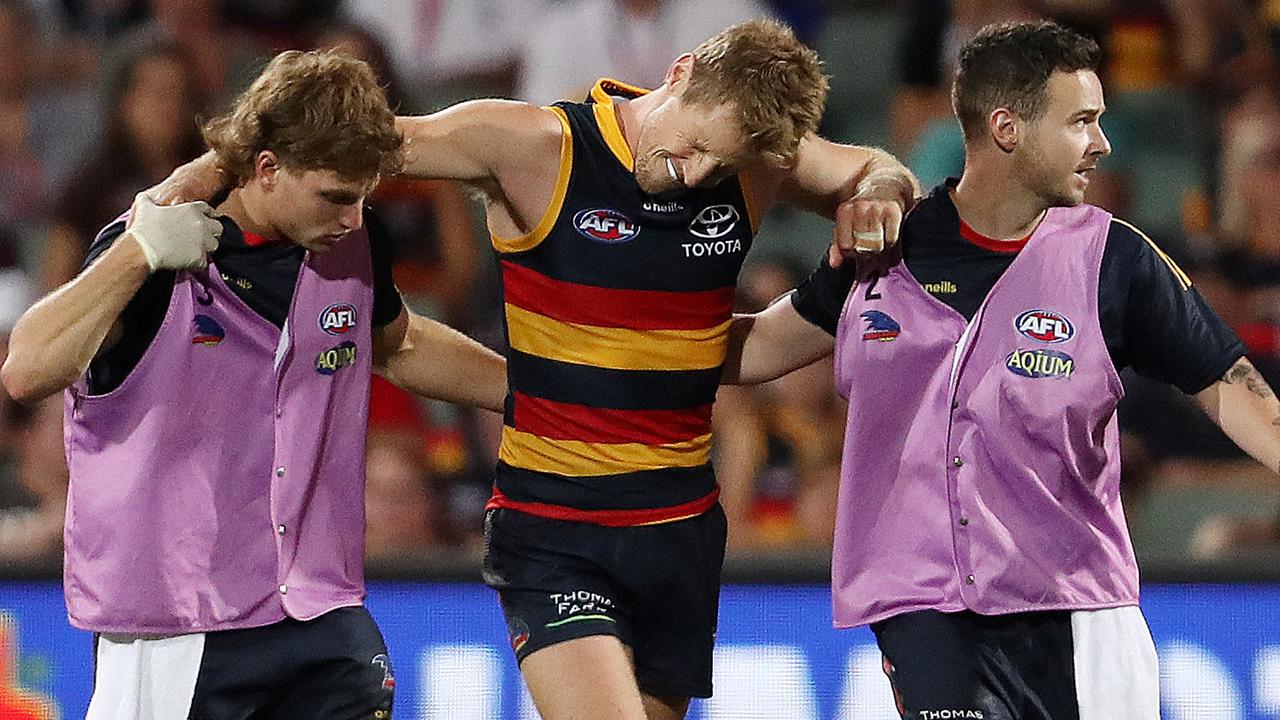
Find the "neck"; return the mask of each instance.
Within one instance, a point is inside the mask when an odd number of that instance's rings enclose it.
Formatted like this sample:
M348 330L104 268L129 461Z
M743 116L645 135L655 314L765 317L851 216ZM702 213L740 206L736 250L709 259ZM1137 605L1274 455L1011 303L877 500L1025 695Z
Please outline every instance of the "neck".
M217 208L218 212L230 218L244 231L259 235L270 241L283 241L283 236L274 227L269 220L269 215L266 211L267 199L259 189L250 185L243 185L232 190L225 201Z
M1023 186L1013 175L1011 163L995 161L989 158L980 158L966 152L965 168L960 182L952 192L952 197L961 219L981 235L998 240L1021 240L1033 232L1047 209L1043 200Z
M624 138L633 155L636 153L638 140L639 129L643 120L652 110L660 105L669 95L669 87L665 84L651 92L634 99L625 101L614 98L614 111Z

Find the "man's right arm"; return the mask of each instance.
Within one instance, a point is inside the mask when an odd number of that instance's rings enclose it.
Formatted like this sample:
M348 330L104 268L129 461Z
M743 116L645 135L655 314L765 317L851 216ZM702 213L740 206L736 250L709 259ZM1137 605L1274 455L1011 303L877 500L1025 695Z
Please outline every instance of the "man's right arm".
M750 315L735 315L730 326L727 354L721 379L721 384L746 385L766 382L808 365L833 352L838 323L845 301L855 282L856 270L852 263L833 268L828 257L824 257L815 271L793 291L780 298L763 311Z
M50 293L21 315L11 334L8 356L0 370L0 379L11 396L22 402L33 402L66 388L86 372L94 357L117 338L109 338L122 311L153 271L161 269L179 269L202 266L214 248L221 226L203 202L160 208L141 196L134 206L133 216L123 236L77 277Z

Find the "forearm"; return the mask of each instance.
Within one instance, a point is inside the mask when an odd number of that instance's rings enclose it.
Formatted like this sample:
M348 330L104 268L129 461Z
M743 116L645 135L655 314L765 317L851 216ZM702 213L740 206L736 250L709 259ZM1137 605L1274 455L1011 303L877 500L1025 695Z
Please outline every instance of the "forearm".
M1280 473L1280 401L1262 376L1246 358L1240 358L1220 380L1195 396L1201 407L1242 450L1274 472Z
M752 385L769 381L812 363L834 351L834 340L826 332L810 323L799 315L788 298L783 298L764 311L750 315L735 315L730 324L727 350L720 383L730 385Z
M440 323L410 313L404 337L396 351L390 353L377 369L392 383L415 394L456 404L483 408L497 412L502 412L507 390L506 363L503 357L461 333Z
M903 203L904 208L909 208L916 198L920 196L920 187L917 179L909 169L891 154L878 148L863 148L868 154L868 159L854 185L851 197L899 201Z
M11 334L9 353L0 372L0 379L11 396L23 402L33 402L65 388L85 373L124 308L150 274L144 254L127 232L86 271L42 299L22 315Z
M834 143L812 135L803 141L794 166L780 187L783 199L835 219L838 207L854 199L888 200L900 203L903 209L907 208L919 194L919 183L909 169L888 152L877 148Z

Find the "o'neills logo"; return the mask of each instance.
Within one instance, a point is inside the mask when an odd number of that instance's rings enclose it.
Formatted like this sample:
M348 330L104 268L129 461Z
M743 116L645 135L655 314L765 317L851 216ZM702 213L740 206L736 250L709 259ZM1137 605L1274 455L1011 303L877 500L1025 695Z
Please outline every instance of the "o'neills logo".
M1074 325L1064 316L1051 310L1038 309L1026 311L1018 315L1014 322L1016 329L1024 336L1037 341L1048 343L1059 343L1064 342L1072 338L1074 334Z
M1070 377L1074 370L1074 359L1069 355L1055 350L1041 349L1030 350L1020 349L1011 353L1006 359L1006 367L1012 372L1023 377L1034 378L1057 377Z
M639 234L639 226L620 212L605 208L582 210L575 215L573 222L579 233L592 240L609 243L622 243L633 239Z

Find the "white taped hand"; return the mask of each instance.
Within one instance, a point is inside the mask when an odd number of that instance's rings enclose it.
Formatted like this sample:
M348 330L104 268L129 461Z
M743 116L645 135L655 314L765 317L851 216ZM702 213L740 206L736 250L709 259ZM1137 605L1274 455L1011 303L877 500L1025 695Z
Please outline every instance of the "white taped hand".
M198 269L207 266L207 255L216 250L222 229L221 223L215 218L213 209L206 202L191 202L168 206L159 206L143 192L135 198L127 231L135 240L143 252L151 271L162 270Z

